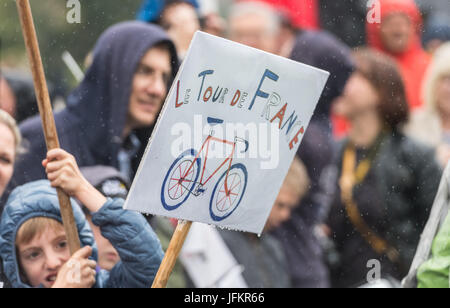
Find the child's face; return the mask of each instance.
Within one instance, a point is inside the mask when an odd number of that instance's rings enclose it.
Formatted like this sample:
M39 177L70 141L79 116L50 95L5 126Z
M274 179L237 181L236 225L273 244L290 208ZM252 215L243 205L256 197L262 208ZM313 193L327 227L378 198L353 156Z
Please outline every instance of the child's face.
M42 284L45 288L49 288L54 284L59 270L70 258L70 253L65 234L63 229L56 231L50 228L46 228L42 234L37 235L27 244L19 244L17 248L21 267L28 280L28 283L33 287L37 287Z

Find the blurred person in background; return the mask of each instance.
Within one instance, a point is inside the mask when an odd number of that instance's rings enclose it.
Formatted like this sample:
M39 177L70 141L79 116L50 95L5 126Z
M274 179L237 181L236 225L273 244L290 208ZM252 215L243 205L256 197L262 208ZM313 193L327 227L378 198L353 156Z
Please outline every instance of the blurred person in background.
M319 6L320 25L322 29L331 32L344 42L351 47L358 47L366 44L366 38L365 27L366 21L368 0L349 0L345 1L327 0L318 0Z
M0 217L3 211L3 207L6 202L2 196L12 176L16 157L20 154L21 140L21 135L14 119L5 111L0 109ZM0 257L0 288L5 287L10 287L9 283L3 272L2 261Z
M428 15L432 15L441 12L445 14L450 18L450 7L448 1L444 0L415 0L416 4L417 3L421 10L422 10Z
M297 154L300 159L305 163L311 181L309 193L303 198L302 203L294 212L290 220L284 224L277 234L286 249L294 282L295 287L329 287L329 280L327 270L323 260L323 252L316 235L316 226L321 224L326 218L326 210L325 206L328 202L321 183L328 177L329 167L332 163L333 153L333 140L330 116L333 101L341 95L348 80L354 69L350 49L341 42L328 33L319 31L303 31L298 34L295 40L293 48L290 54L290 59L328 71L330 76L309 125Z
M413 0L380 0L381 16L381 23L371 22L367 21L367 38L369 46L389 55L394 58L400 69L405 85L408 103L412 111L423 106L421 91L424 76L427 68L430 62L430 57L423 49L421 43L421 39L423 23L421 13Z
M429 145L435 148L438 160L443 168L446 166L450 158L450 41L437 49L435 53L425 78L424 85L424 98L425 104L424 109L413 114L406 131L412 138L416 138L424 143Z
M217 36L221 37L225 36L225 33L227 26L225 19L220 15L221 5L226 5L225 1L221 0L199 0L200 11L201 21L201 27L204 32Z
M245 1L241 2L238 2L232 6L228 19L229 26L228 33L228 38L236 42L264 51L271 53L277 53L279 46L277 46L277 39L280 29L280 21L279 17L271 6L262 2L250 1Z
M15 102L15 110L14 117L19 125L25 120L38 114L38 106L35 93L33 80L31 74L17 69L9 69L9 68L2 71L3 75L11 91L11 94ZM56 109L59 96L54 86L51 82L47 82L47 85L52 105Z
M290 0L283 1L265 0L240 0L231 8L230 21L230 29L229 34L231 39L238 42L288 58L290 55L297 36L303 30L317 28L315 5L311 5L310 9L307 9L309 1L297 1L293 2ZM233 24L232 21L236 15L237 19ZM299 7L305 8L300 11ZM241 19L239 23L239 15ZM251 20L244 20L247 18ZM253 40L251 38L253 33Z
M423 38L423 44L425 48L429 53L433 54L438 47L447 41L450 41L450 3L446 0L416 0L416 2L423 13L425 17L425 26Z
M292 212L298 205L301 198L307 193L309 182L305 166L299 159L295 158L291 165L270 213L261 236L245 232L241 232L222 230L206 224L194 223L191 228L180 255L180 259L184 266L195 287L204 288L233 288L292 287L292 281L290 267L286 259L285 252L279 241L272 233L278 229L282 223L289 219Z
M304 164L297 158L295 158L284 181L270 213L261 237L250 233L225 230L219 230L220 234L236 260L243 268L242 276L249 288L285 288L292 287L292 269L286 258L285 251L277 238L273 236L272 232L276 231L281 225L290 218L292 212L299 205L301 200L308 191L309 183L309 179Z
M364 49L355 52L356 71L351 77L341 98L336 102L335 111L349 120L351 126L348 137L339 144L336 161L337 176L328 180L337 184L329 216L328 223L340 257L340 264L332 269L332 281L334 287L352 287L364 284L369 271L368 264L369 260L379 260L381 267L381 278L391 277L400 280L407 274L423 229L428 217L441 178L441 169L434 156L434 151L405 136L401 131L401 127L408 119L409 111L402 79L395 63L388 57L376 51Z
M188 50L192 39L196 31L200 30L200 21L198 13L199 5L196 0L145 0L138 15L138 19L142 21L154 23L160 25L168 34L175 44L180 60L184 59Z
M62 148L72 153L81 167L97 165L111 166L117 168L129 181L133 178L145 149L158 115L178 67L178 60L175 47L167 35L160 27L140 22L134 21L114 25L107 29L98 40L93 53L93 61L80 85L67 98L67 108L55 114L55 120ZM11 182L13 187L32 181L45 178L45 172L40 162L46 155L46 149L40 117L34 117L21 124L20 128L24 138L29 142L28 151L17 160L15 173Z
M19 130L14 119L4 110L0 110L0 200L7 187L10 180L13 174L14 166L17 157L20 153L21 141L21 135ZM3 207L1 202L0 205L0 214L1 214Z
M320 68L330 72L330 77L313 116L297 154L305 164L311 183L309 193L302 199L302 204L295 209L290 219L275 231L286 252L292 276L293 287L329 287L329 282L327 270L323 260L322 249L315 235L315 229L317 225L322 223L325 218L325 206L324 194L319 185L322 177L326 177L327 166L331 164L333 155L330 113L332 103L342 92L347 81L353 70L353 66L350 55L350 49L331 35L325 32L300 29L294 27L291 19L284 19L288 27L283 28L281 23L283 12L275 12L276 8L256 2L244 2L236 4L232 10L230 16L230 38L259 49L275 52L283 50L282 56L286 56L295 61ZM279 47L280 32L285 30L283 35L284 48Z
M193 37L196 31L200 30L200 21L196 10L194 6L184 1L181 1L168 1L161 14L160 24L167 32L169 36L174 42L180 59L184 59L188 50Z
M442 13L436 13L429 17L427 21L425 26L425 30L423 38L423 42L425 49L428 53L432 54L443 44L450 41L450 16L446 15ZM450 4L447 5L450 7Z
M0 110L3 110L9 114L11 115L9 116L15 117L16 111L16 98L13 92L6 79L1 75L0 76Z

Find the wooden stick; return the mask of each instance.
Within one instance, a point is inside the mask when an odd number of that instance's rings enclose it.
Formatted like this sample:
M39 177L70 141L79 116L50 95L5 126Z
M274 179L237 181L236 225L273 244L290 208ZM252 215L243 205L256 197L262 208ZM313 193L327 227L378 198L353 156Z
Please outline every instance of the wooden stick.
M41 117L46 142L48 151L60 147L54 119L41 57L36 33L30 6L29 0L17 0L16 2L28 56L30 62L39 110ZM73 254L80 249L80 242L69 197L61 189L57 189L58 197L60 204L61 214L71 254Z
M193 222L187 221L181 221L180 219L171 240L168 248L153 283L152 288L165 288L177 260L179 254Z

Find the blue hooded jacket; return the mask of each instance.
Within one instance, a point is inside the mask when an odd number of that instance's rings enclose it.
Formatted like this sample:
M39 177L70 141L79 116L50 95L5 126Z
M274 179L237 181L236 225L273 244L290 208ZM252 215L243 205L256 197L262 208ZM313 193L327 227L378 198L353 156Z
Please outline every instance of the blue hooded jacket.
M97 273L95 287L100 288L146 288L150 287L162 260L163 254L159 240L143 216L135 212L123 210L123 199L109 199L99 211L93 214L92 220L95 225L99 226L103 236L108 239L118 252L121 259L110 272L102 270ZM31 287L21 280L15 245L16 235L21 225L29 219L37 217L45 217L54 219L61 222L58 198L55 189L51 188L50 184L46 179L18 187L11 194L6 205L0 221L0 255L3 262L3 268L6 276L13 288L27 288ZM97 250L93 234L83 213L77 204L72 200L74 215L82 247L90 245L93 249L92 259L97 260Z
M98 40L93 53L93 62L80 85L67 97L67 107L60 112L55 114L55 120L61 147L75 157L80 167L102 165L119 168L118 154L124 141L123 134L128 111L133 78L139 63L146 52L157 44L164 43L169 47L172 61L172 73L174 78L178 68L178 59L174 45L164 31L158 26L136 21L119 23L107 29ZM19 157L16 163L13 177L10 184L10 189L35 180L46 179L45 171L41 164L47 152L40 116L29 119L20 125L20 129L24 139L28 142L27 153ZM133 168L137 169L140 160L152 131L152 127L146 127L135 132L141 142L141 149L133 162Z

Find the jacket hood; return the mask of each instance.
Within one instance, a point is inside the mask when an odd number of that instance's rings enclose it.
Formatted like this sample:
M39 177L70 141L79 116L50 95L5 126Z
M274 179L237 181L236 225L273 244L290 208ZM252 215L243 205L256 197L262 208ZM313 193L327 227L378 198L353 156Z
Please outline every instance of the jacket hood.
M22 224L30 219L37 217L45 217L54 219L62 223L58 199L56 190L52 188L47 180L43 180L30 183L16 188L10 195L2 215L0 223L0 255L3 261L3 268L6 275L13 288L19 288L30 287L22 281L20 277L15 246L15 242L17 233ZM93 234L87 221L83 213L75 201L71 201L75 220L82 247L89 246L93 247L92 259L97 260L97 251Z
M88 182L90 183L105 196L108 198L119 198L126 199L128 194L129 186L129 181L116 169L112 167L106 166L93 166L89 167L84 167L80 169L81 172Z
M99 165L97 166L92 166L80 168L81 172L88 182L95 187L97 187L107 180L116 179L120 181L128 187L129 183L122 173L115 168L108 166Z
M80 85L70 94L67 100L67 112L77 117L82 124L79 129L85 140L95 152L95 157L104 158L116 154L122 142L122 135L126 122L132 85L133 77L140 61L147 51L156 45L162 43L167 44L171 53L172 63L172 73L174 78L178 68L178 60L174 44L160 27L137 21L118 23L106 30L98 40L93 52L93 62ZM100 147L96 145L104 144Z
M296 39L293 50L289 59L310 65L329 72L330 76L315 111L313 118L314 120L329 121L331 107L333 100L342 94L346 83L354 70L354 65L352 60L350 48L330 34L326 32L312 31L305 31L300 33Z

